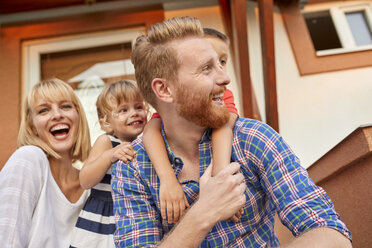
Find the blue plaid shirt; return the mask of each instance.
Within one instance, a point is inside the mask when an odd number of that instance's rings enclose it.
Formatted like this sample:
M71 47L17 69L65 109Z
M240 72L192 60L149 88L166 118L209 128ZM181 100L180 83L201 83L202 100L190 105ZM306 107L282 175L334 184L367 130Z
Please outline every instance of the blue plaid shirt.
M295 236L311 228L320 227L329 227L337 230L350 239L351 235L349 231L336 213L332 202L323 189L315 185L308 175L306 170L301 167L298 159L280 135L267 125L255 120L239 118L236 123L234 130L232 153L232 161L239 162L247 186L244 213L238 222L224 221L217 223L210 231L202 243L200 247L279 247L279 242L274 232L274 217L277 212L283 224L289 228ZM173 226L161 218L159 193L160 181L150 160L145 150L141 138L132 142L137 155L133 163L125 164L119 161L114 165L112 175L112 182L116 228L114 236L115 242L118 247L154 247ZM208 129L204 134L199 144L199 159L200 177L211 162L211 133ZM198 182L190 180L181 183L190 205L198 199L199 187ZM169 159L177 177L182 169L183 164L181 159L174 155L165 139Z

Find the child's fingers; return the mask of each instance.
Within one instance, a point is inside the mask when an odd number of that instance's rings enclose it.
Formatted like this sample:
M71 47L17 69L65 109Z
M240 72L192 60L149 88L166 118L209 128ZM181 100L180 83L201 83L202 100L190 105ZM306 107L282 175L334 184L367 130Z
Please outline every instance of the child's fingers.
M117 160L118 159L126 163L128 162L128 160L126 156L124 155L126 154L119 154L121 153L117 154L116 158L117 156Z
M184 195L184 201L185 207L189 207L189 205L186 195Z
M178 202L174 202L176 203L173 203L173 219L174 223L178 222L180 215L180 206Z
M167 211L168 223L173 223L174 219L173 218L173 206L171 202L168 202L167 205Z
M124 155L126 160L128 161L132 161L133 160L133 156L131 156L127 154Z
M229 219L233 221L233 222L237 222L239 220L236 216L235 214L232 218Z
M244 210L243 209L242 207L236 214L235 212L235 215L229 219L235 222L238 222L242 215Z
M180 217L178 218L181 218L185 213L185 207L186 209L185 201L180 201L179 205L180 207Z
M166 206L167 206L165 201L161 201L161 205L160 203L161 207L161 215L163 219L166 219L167 215L166 214Z
M238 221L240 219L242 215L240 209L235 215L235 216L237 219Z
M243 215L244 211L244 209L242 207L239 211L240 217Z
M124 144L119 145L117 149L126 154L128 154L132 156L134 156L135 152L133 147L132 147L130 143L122 143Z

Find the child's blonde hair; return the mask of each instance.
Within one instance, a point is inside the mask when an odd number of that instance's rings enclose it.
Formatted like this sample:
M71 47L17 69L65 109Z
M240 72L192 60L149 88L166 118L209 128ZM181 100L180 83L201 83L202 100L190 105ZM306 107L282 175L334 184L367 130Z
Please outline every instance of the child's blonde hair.
M72 151L73 161L79 160L84 162L90 151L91 145L88 124L84 110L78 98L71 87L71 86L61 80L56 78L46 80L42 81L33 86L25 100L18 137L18 147L28 145L32 145L37 146L44 150L48 157L51 156L57 159L62 157L42 140L36 134L33 129L33 117L32 112L38 99L42 99L53 102L67 100L73 103L79 115L79 121L78 132L76 142Z
M96 104L97 109L98 119L102 120L107 121L108 117L112 115L112 112L116 106L118 106L123 103L135 100L143 101L143 98L139 90L135 81L129 80L122 80L112 83L106 84L102 91L98 97ZM148 108L145 102L144 103L145 111L148 112Z

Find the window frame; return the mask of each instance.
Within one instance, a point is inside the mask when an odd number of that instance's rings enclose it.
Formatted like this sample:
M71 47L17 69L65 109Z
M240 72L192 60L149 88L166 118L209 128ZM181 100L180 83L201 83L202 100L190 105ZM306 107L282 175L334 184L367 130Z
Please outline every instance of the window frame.
M22 95L27 95L28 91L38 82L41 80L40 65L40 55L45 53L56 52L78 49L89 48L99 46L115 44L125 42L131 42L133 47L136 37L145 33L145 26L137 26L139 27L129 28L99 32L95 32L87 34L80 34L68 36L56 37L46 39L26 41L22 43L22 49L24 56L22 61L24 74L23 75L23 86L24 84Z
M317 56L316 52L314 47L304 18L301 12L301 9L298 2L291 2L290 4L278 3L278 6L282 15L282 18L287 34L297 65L299 73L301 76L335 71L353 69L372 66L372 50L355 51L353 52L328 55L321 56ZM330 1L316 0L317 5L321 2L328 4L332 4ZM310 6L312 1L308 1ZM345 1L350 3L355 1Z
M354 37L350 28L350 26L346 18L346 14L352 12L364 12L366 17L366 23L371 30L372 24L372 3L368 2L358 1L356 2L349 2L343 3L331 4L309 5L304 7L301 14L324 11L329 11L331 17L340 41L343 48L328 49L326 50L316 51L316 56L325 56L329 55L347 53L368 50L372 50L372 45L358 46L355 44Z

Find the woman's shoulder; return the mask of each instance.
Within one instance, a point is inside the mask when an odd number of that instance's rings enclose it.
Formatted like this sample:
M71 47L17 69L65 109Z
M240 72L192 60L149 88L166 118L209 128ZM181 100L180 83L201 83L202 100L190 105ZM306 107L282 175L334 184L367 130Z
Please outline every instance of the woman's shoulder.
M43 150L36 146L31 146L23 146L17 149L11 156L4 166L1 172L6 177L12 177L12 175L22 175L27 178L34 181L36 180L39 181L48 173L49 167L49 162L47 157Z
M45 167L45 165L48 165L48 159L44 151L40 148L36 146L30 145L25 145L27 146L22 146L20 147L12 154L7 163L26 164L32 164L34 168L38 167L41 169ZM36 165L40 165L41 166L36 166Z
M39 147L31 145L25 145L27 146L22 146L17 149L13 154L12 156L19 158L34 159L47 159L47 157L44 151Z

